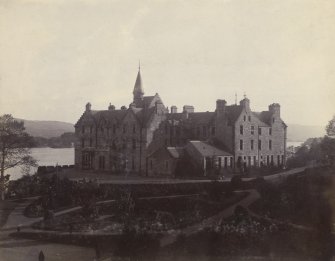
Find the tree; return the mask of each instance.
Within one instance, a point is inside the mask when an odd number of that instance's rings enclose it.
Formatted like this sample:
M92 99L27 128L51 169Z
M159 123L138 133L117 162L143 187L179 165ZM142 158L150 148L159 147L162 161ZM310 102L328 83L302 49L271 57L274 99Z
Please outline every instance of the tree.
M9 169L15 167L21 167L22 170L28 171L31 166L37 166L36 162L37 161L30 156L30 149L33 144L33 138L25 132L24 122L15 120L10 114L5 114L0 117L0 170L1 174L0 179L0 186L1 200L4 200L5 190L5 183L6 179L5 172Z
M333 117L328 123L326 127L326 131L328 136L335 136L335 114Z
M335 162L335 139L327 136L325 136L322 141L321 144L321 149L324 155L325 161L332 166L334 166Z

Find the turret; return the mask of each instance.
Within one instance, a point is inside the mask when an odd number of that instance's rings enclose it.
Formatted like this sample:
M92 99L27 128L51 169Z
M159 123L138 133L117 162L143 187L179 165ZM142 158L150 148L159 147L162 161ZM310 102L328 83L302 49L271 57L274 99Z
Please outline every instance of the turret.
M88 102L85 107L85 111L88 112L92 111L91 110L91 103Z
M140 66L138 72L134 87L133 94L133 102L138 106L140 106L143 100L144 93L142 85L142 81L140 71Z
M177 107L175 106L171 106L171 113L177 113Z
M245 97L244 99L240 101L240 106L243 106L243 108L249 111L250 109L250 100L249 99Z
M268 106L270 112L272 113L274 117L276 117L280 118L280 105L278 103L274 103L270 105L269 104L269 108Z
M194 113L194 106L190 105L184 105L183 108L183 112L192 113Z
M216 113L219 115L224 115L226 108L226 103L228 103L224 100L218 99L216 102Z
M108 107L109 112L110 111L114 111L115 110L115 106L113 105L111 105L111 102Z

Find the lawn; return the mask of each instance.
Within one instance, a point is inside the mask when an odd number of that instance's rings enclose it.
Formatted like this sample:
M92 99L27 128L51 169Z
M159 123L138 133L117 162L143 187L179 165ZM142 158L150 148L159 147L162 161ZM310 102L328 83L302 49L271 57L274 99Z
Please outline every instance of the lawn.
M0 201L0 214L1 212L0 219L0 227L2 227L6 224L8 217L10 214L20 202L21 201L15 200L17 201Z

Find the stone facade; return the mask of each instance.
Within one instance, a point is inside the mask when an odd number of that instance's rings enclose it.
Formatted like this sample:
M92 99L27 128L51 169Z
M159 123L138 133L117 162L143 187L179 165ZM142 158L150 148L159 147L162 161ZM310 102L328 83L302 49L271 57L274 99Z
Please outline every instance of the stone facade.
M194 106L185 105L182 112L178 113L176 106L172 106L170 112L157 93L153 96L144 96L141 75L139 70L133 92L133 100L127 109L124 105L119 110L110 104L107 110L92 110L90 102L86 106L85 111L76 124L75 129L77 140L75 148L75 165L77 169L105 171L111 173L136 173L142 175L156 175L153 173L163 173L163 175L172 175L171 168L167 168L166 171L150 171L149 160L155 160L152 155L159 155L160 159L163 155L167 155L167 160L175 160L164 148L171 147L186 147L187 142L191 140L203 141L215 147L232 155L233 159L232 167L240 166L285 165L286 133L287 127L280 117L280 104L271 104L268 111L258 112L251 111L249 99L245 98L239 104L227 105L225 100L217 100L215 112L194 112Z

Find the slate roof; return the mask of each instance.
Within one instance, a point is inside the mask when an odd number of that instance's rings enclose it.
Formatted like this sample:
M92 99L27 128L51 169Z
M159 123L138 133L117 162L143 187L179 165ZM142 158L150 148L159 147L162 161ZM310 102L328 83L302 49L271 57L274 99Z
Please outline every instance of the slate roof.
M207 125L213 121L215 116L215 112L196 112L192 113L188 113L188 117L187 121L190 121L191 123ZM176 120L178 121L183 120L184 116L184 113L169 113L171 114L167 114L167 119L170 120Z
M185 149L181 147L167 147L168 152L170 153L172 157L177 158L181 158L183 157L185 153Z
M144 94L144 93L142 85L142 81L140 71L139 69L137 76L134 87L133 94L138 93Z
M231 156L233 155L229 153L211 145L205 142L199 141L189 141L189 144L195 148L203 157L218 156Z
M226 106L226 115L228 118L228 120L231 125L235 123L238 118L241 114L243 110L243 106L239 105L229 105L231 106Z
M197 112L193 113L189 113L188 115L188 119L193 122L199 124L205 124L205 125L209 124L213 120L215 116L215 112Z
M271 124L272 113L269 111L264 111L260 112L253 112L253 115L257 117L260 121L264 123L268 126L268 125L272 125Z

